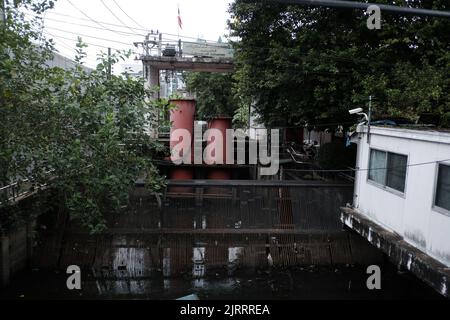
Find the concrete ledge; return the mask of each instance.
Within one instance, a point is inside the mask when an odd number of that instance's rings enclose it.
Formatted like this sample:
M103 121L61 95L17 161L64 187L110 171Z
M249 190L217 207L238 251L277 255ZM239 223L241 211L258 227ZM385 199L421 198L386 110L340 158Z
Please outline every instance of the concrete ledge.
M395 263L407 269L420 279L429 285L445 297L450 298L450 268L406 242L401 236L385 229L363 216L354 209L343 207L341 210L341 221L348 227L356 232L387 255Z

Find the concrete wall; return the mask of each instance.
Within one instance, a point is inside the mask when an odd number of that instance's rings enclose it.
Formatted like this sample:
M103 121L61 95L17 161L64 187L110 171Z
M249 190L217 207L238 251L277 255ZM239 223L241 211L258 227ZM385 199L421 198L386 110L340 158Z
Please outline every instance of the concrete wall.
M58 67L63 69L68 70L75 68L76 64L74 61L69 58L62 55L56 52L53 52L53 59L46 62L47 67ZM87 72L94 70L83 65L83 69Z
M434 162L426 165L410 166L416 164L450 159L450 133L427 130L410 130L394 128L371 127L370 145L367 141L367 127L359 127L358 136L352 140L358 143L357 166L361 169L368 169L369 163L370 147L386 151L408 155L405 190L403 194L394 190L380 187L368 180L368 170L359 170L356 175L354 198L354 206L361 213L389 230L397 233L409 243L450 267L450 212L446 212L433 207L438 162ZM450 161L443 161L443 163L450 163Z

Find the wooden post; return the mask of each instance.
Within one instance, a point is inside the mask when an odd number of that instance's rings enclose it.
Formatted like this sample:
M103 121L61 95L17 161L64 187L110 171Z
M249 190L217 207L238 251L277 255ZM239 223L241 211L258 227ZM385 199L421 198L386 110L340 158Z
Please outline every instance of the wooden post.
M33 249L34 235L35 221L28 221L26 225L26 249L27 247L26 256L27 266L31 268L32 260Z
M111 48L108 48L108 66L107 75L107 79L110 80L112 75L112 69L111 52Z
M9 245L9 237L5 235L0 235L0 287L5 287L9 284L10 276L10 266Z
M0 4L1 8L0 7L1 12L0 15L0 19L2 22L2 23L6 24L6 5L5 0L0 0Z

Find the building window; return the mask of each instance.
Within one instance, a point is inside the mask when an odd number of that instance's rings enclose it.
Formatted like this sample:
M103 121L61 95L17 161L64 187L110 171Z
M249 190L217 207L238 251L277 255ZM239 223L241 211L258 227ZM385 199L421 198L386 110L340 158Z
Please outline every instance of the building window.
M394 153L371 149L370 153L369 170L368 179L384 187L388 187L403 193L405 188L407 161L407 156Z
M435 205L436 206L450 211L450 165L439 164L436 188Z

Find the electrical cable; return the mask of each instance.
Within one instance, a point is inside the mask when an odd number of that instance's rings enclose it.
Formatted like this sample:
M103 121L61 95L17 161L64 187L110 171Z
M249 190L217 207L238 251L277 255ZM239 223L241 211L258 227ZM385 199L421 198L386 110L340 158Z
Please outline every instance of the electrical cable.
M107 6L103 0L100 0L102 4L116 19L123 25L134 33L138 35L141 35L135 32L137 31L135 31L123 22L111 9Z
M113 0L113 1L118 8L131 20L139 27L143 29L143 30L147 30L146 29L145 27L141 25L123 10L120 5L115 1L117 0Z
M111 30L103 28L104 27L100 27L84 24L67 21L57 19L46 17L45 20L48 20L60 23L68 24L78 26L90 28L98 30L112 31ZM143 37L145 36L144 34L140 34L127 32L117 30L112 30L114 33L118 33L126 35L138 35ZM26 14L29 15L34 16L36 15Z
M79 20L90 21L100 25L101 26L107 30L109 30L108 28L104 27L104 25L109 26L114 26L120 28L124 28L124 26L116 24L96 20L90 17L87 19L61 13L48 11L48 14L52 14L62 16ZM182 35L173 34L169 33L162 33L165 35L183 38L190 39L198 40L199 38L198 37L194 37ZM148 29L134 28L132 29L140 31L148 32ZM206 39L202 39L202 40L213 43L217 43L217 41L213 40ZM78 8L75 7L77 10L81 12ZM83 15L85 15L86 16L87 15L83 13ZM69 1L71 0L66 0Z
M102 27L106 30L113 32L115 32L114 31L104 26L103 24L92 18L83 11L77 7L69 0L67 0L69 4L75 8L77 10L91 21L97 24ZM122 32L117 32L120 33Z
M121 51L125 49L119 49L114 47L110 47L101 45L88 42L82 41L85 43L89 45L97 47L106 49L110 48L117 51ZM53 37L54 37L67 40L73 41L77 41L77 39L70 38L58 35L53 35L49 33L46 31L44 31L44 33Z
M131 35L133 36L138 35L144 37L145 37L145 34L140 34L135 32L133 33L128 32L124 31L111 29L109 28L105 29L104 27L93 26L91 25L73 22L47 17L44 19L60 23L74 25L99 30L103 30L115 33L116 34L127 35ZM163 33L162 42L165 43L172 43L176 44L178 43L178 39L170 37L171 36L172 35ZM222 44L206 42L205 45L210 46L219 46L221 47L227 43L222 43ZM38 17L37 15L26 13L29 16ZM167 34L169 37L166 37ZM122 26L117 26L120 27ZM181 35L180 38L182 37Z
M413 167L432 164L445 162L450 161L450 157L449 159L445 159L441 160L424 162L412 164L408 164L405 166L394 166L387 168L389 167L371 168L362 168L364 169L359 168L339 169L320 169L316 170L312 169L294 169L284 168L283 170L287 171L300 172L354 172L382 170L390 170L394 168L404 168Z
M94 36L83 34L77 32L73 32L57 28L51 27L46 27L46 29L49 29L72 34L85 37L111 42L112 42L129 46L133 46L132 43L128 43L116 40L110 39Z

